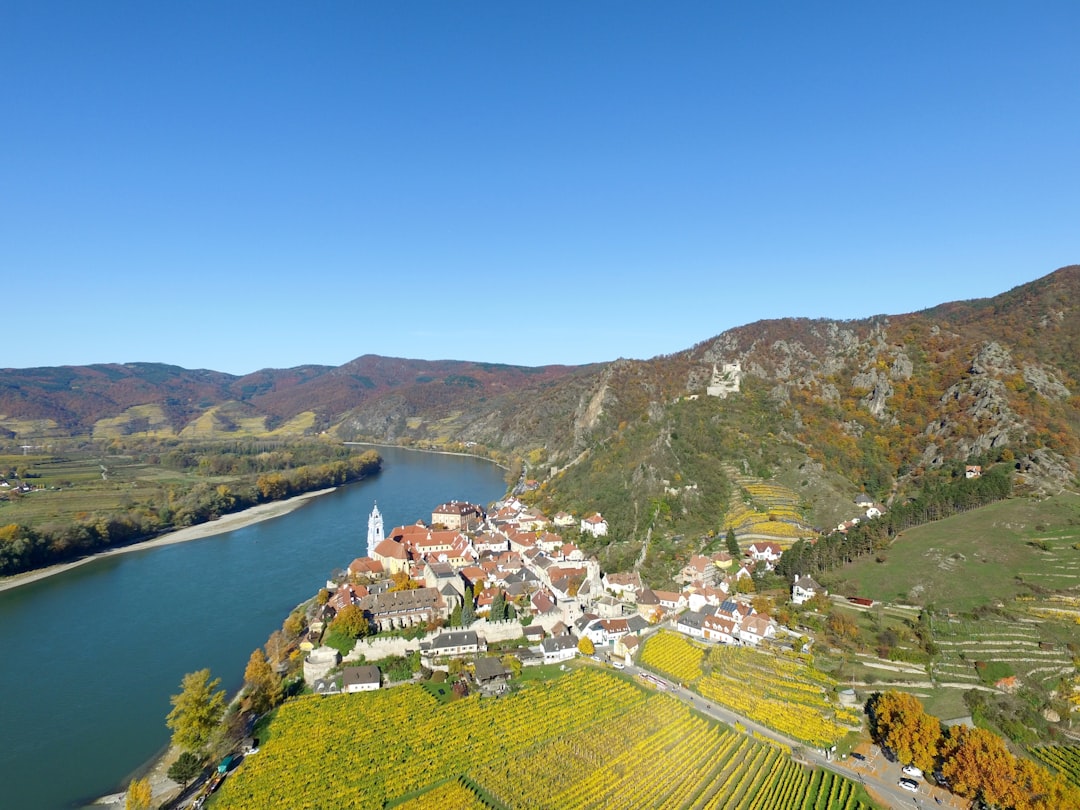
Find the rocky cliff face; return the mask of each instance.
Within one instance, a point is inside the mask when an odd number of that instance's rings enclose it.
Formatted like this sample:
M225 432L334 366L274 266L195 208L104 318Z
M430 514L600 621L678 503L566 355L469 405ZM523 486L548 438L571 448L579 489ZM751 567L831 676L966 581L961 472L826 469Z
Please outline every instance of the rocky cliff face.
M616 448L629 427L654 435L658 458L672 442L658 440L672 428L668 410L682 397L704 396L714 367L738 361L742 370L741 391L714 407L711 421L699 429L725 431L714 445L745 457L728 459L735 466L769 465L781 446L847 478L853 486L883 493L921 470L974 459L1012 457L1034 481L1070 479L1080 456L1080 337L1080 267L1070 267L991 299L945 304L925 312L852 321L789 319L764 321L732 329L683 352L645 361L623 360L577 368L551 366L537 369L466 362L437 363L365 356L337 368L313 366L263 371L243 378L150 364L0 371L0 431L14 440L31 439L34 431L89 434L103 420L117 421L132 409L156 402L175 436L211 408L233 400L274 426L293 422L302 430L383 441L470 441L537 458L554 468ZM642 460L635 479L669 480L678 470L663 469L666 462ZM140 423L132 416L119 433L138 436Z

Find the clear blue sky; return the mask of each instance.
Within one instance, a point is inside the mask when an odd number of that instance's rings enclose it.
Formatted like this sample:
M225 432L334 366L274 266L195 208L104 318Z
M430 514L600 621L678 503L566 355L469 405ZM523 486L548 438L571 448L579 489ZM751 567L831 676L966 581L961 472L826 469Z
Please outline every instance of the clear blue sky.
M910 2L565 2L109 2L9 0L0 5L0 260L3 333L0 367L151 361L237 373L309 363L338 365L364 353L416 358L572 364L675 352L746 322L784 316L851 318L921 309L944 301L991 296L1080 259L1080 3Z

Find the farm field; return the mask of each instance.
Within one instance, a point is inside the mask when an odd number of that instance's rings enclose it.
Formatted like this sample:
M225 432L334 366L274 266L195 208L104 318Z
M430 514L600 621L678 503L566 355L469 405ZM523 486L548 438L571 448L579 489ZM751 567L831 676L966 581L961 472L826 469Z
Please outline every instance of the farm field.
M18 497L0 501L0 524L17 523L36 525L44 521L72 521L90 514L118 511L148 497L153 491L171 484L190 487L196 480L206 480L138 461L129 456L92 455L85 453L67 453L54 456L0 456L0 469L26 469L30 476L24 481L36 490Z
M846 810L873 806L858 785L832 774L806 770L790 760L787 749L755 740L696 714L669 695L651 693L614 674L585 668L549 681L532 683L512 695L496 699L473 696L441 706L419 686L405 686L374 693L296 699L283 705L268 725L259 755L242 764L213 799L213 808L255 808L267 806L368 808L446 806L512 808L728 808L776 810L802 806Z

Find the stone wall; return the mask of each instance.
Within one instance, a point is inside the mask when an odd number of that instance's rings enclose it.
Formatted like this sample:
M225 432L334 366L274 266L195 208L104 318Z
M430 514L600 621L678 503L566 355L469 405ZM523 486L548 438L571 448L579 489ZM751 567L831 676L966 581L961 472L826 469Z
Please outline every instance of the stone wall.
M406 656L412 652L419 650L421 641L431 641L441 630L416 639L405 639L398 637L363 639L357 641L353 651L346 656L346 661L357 661L362 656L368 661L374 661L393 656ZM523 637L523 627L518 620L490 623L483 619L479 619L467 628L453 628L472 630L476 632L489 642L504 641Z

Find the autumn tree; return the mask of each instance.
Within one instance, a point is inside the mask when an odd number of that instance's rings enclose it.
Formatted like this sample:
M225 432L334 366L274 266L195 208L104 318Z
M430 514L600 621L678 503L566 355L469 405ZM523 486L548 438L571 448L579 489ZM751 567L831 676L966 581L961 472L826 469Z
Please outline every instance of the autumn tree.
M152 807L153 799L152 789L148 778L134 779L130 782L125 795L125 810L148 810Z
M859 637L859 628L855 621L847 614L836 611L829 612L826 622L827 631L839 640L857 641Z
M1004 805L1004 800L1010 795L1015 778L1014 760L1000 737L985 729L962 726L949 727L941 746L942 765L941 771L953 792L965 798L978 799L993 806Z
M732 587L732 591L737 594L748 594L756 592L756 587L752 577L746 576L742 576L740 577L736 577Z
M775 607L772 598L764 594L756 594L752 600L751 604L755 612L770 615L772 615Z
M282 686L281 679L271 666L262 650L257 649L252 652L245 670L244 680L247 691L248 704L251 711L257 714L262 714L275 706L280 702L282 695Z
M276 630L270 634L264 649L268 659L273 666L283 661L287 654L289 646L284 634L281 630Z
M368 633L370 628L369 622L362 608L358 605L350 604L339 610L331 625L331 630L349 638L358 638Z
M403 591L415 589L422 587L420 583L412 579L407 570L396 571L391 577L392 585L389 591Z
M579 641L577 647L579 652L584 655L589 656L593 655L595 652L595 647L589 636L582 636Z
M928 772L933 770L941 738L940 722L933 715L927 714L918 698L906 692L889 691L884 693L876 693L870 700L868 707L871 723L871 734L879 744L893 751L902 762L911 763Z
M522 669L522 661L516 656L511 654L507 654L501 657L502 664L510 671L512 677L516 678L520 676Z
M296 638L303 630L305 622L302 610L294 610L286 619L283 624L283 630L288 638Z
M225 690L216 691L221 679L211 679L209 668L184 675L181 693L170 697L173 706L166 719L166 724L173 731L171 743L184 750L201 753L208 745L225 709Z

